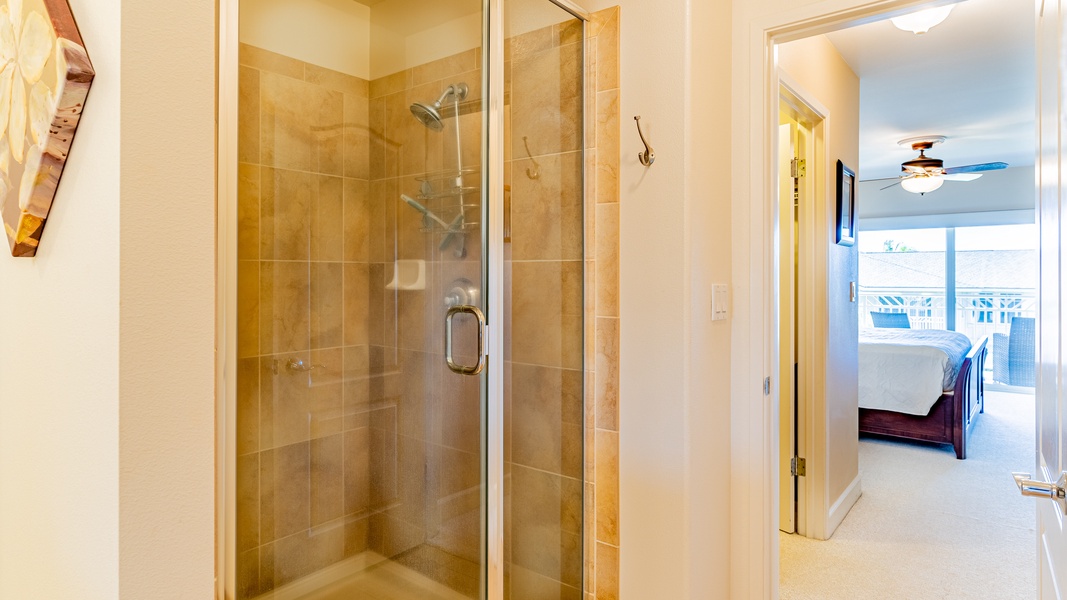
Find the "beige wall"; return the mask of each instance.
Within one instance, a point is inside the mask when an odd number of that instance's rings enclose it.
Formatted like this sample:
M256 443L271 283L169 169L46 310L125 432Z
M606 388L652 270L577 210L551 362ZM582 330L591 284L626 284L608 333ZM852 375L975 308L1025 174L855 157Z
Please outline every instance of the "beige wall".
M482 41L481 14L481 3L476 0L418 1L412 2L383 1L371 9L370 49L371 65L371 77L380 78L414 66L438 60L479 47Z
M836 526L828 512L858 477L858 304L850 300L849 282L857 281L858 253L856 247L836 245L836 160L855 170L858 166L860 81L825 36L816 36L781 45L778 54L780 68L795 79L802 88L827 109L829 114L825 120L826 150L820 153L823 179L826 183L823 196L817 198L815 231L809 234L826 241L821 245L815 241L813 278L816 286L813 315L799 315L800 319L813 323L816 370L815 397L806 398L809 414L815 414L814 439L808 448L818 448L816 455L807 454L809 468L822 471L828 485L828 491L819 510L827 511L828 524L809 533L825 540Z
M119 441L107 447L119 457L119 578L121 599L210 598L214 582L214 495L215 191L215 2L208 0L176 2L133 0L123 3L121 49L121 198L111 200L122 208L120 240L120 280L103 283L119 290ZM95 360L94 348L82 348L90 361ZM88 14L100 6L96 2L78 14ZM71 186L80 200L93 198ZM96 244L108 244L108 238L97 234ZM88 388L78 387L78 398Z
M241 42L364 79L370 79L370 8L353 0L316 0L312 2L288 0L242 0L239 33Z
M0 598L173 598L210 597L213 579L214 85L215 8L213 2L108 2L73 0L71 4L97 74L37 259L0 258L0 326L6 342L0 350L0 577Z

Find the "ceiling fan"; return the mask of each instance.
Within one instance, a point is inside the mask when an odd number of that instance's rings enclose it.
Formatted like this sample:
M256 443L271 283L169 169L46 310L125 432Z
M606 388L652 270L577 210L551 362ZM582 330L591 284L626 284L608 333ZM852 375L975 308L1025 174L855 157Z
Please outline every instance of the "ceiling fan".
M908 192L923 194L939 189L944 181L971 181L980 177L982 172L1003 169L1009 165L1003 162L994 162L945 168L941 159L926 156L925 151L946 140L945 136L924 136L900 140L899 145L906 146L910 145L913 150L918 150L920 154L917 158L903 162L899 181L882 189L887 189L899 184Z

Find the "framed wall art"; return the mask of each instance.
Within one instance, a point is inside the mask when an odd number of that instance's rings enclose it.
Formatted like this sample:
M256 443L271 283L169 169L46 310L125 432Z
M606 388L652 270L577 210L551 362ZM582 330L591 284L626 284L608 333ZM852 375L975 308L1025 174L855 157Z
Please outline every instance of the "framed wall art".
M837 192L836 211L837 218L836 223L836 243L845 246L852 246L855 242L856 175L854 171L845 166L839 159L836 166L836 188Z
M18 257L33 257L36 253L74 137L91 84L95 74L67 0L0 0L0 122L0 211L12 255Z

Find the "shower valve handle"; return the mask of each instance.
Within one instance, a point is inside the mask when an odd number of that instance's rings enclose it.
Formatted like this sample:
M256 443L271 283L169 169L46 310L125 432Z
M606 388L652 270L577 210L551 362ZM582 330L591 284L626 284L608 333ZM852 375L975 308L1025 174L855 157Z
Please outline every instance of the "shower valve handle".
M287 363L287 368L292 371L303 372L308 372L316 368L326 368L326 366L322 364L314 364L308 365L303 360L290 357Z

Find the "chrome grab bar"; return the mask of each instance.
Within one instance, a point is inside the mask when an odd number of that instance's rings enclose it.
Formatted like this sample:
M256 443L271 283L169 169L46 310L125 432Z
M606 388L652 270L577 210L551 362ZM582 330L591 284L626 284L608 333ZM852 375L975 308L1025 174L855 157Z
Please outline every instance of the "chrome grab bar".
M477 306L461 304L449 308L446 314L445 325L445 358L449 369L456 373L471 376L480 374L484 368L486 360L485 343L485 337L486 323L484 314ZM454 317L462 312L473 315L478 322L477 343L477 362L474 366L460 365L453 360L453 347L452 322Z

